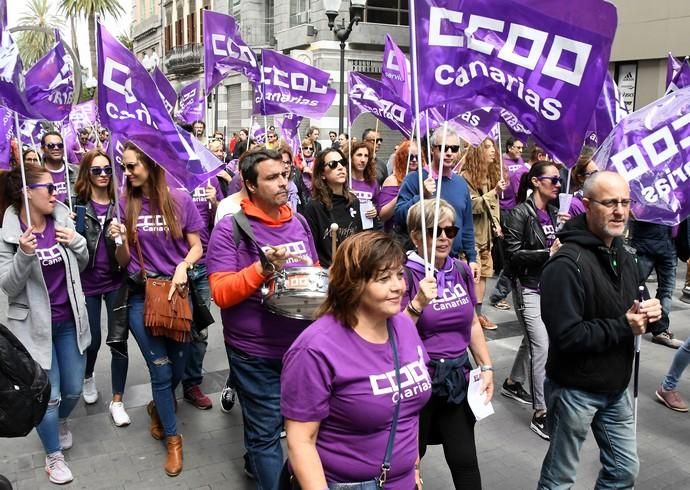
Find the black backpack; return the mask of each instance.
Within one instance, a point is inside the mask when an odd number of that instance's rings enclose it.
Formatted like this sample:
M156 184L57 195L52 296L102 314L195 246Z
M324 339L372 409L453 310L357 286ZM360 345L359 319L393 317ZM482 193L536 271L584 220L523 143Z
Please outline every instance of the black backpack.
M0 437L24 437L37 425L41 422L46 411L51 391L51 386L46 373L32 357L21 343L4 325L0 324Z

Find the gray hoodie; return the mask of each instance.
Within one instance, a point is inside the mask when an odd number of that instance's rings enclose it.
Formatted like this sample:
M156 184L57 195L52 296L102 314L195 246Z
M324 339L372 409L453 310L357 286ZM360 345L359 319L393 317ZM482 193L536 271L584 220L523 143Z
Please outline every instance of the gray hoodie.
M19 247L19 238L22 233L18 214L14 207L9 207L5 213L0 231L0 288L8 297L8 327L27 349L34 359L45 369L50 369L52 362L52 326L50 302L40 263L36 255L26 255ZM79 273L88 265L88 254L86 240L80 234L76 234L69 246L61 246L60 251L66 270L67 280L66 285L77 329L78 350L83 353L90 344L91 338L86 307ZM74 229L74 225L69 214L69 208L61 203L57 203L53 213L53 218L57 225Z

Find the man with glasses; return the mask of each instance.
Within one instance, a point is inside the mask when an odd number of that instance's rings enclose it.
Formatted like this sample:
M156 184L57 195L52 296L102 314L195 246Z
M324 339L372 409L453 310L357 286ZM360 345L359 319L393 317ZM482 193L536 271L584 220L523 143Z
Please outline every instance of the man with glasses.
M431 175L425 170L419 168L423 173L423 191L425 200L436 196L439 162L442 166L441 197L454 207L456 214L456 226L461 230L453 241L451 255L455 257L464 257L471 267L475 281L479 280L479 269L476 259L476 255L471 197L467 184L464 179L453 171L458 159L458 155L461 148L459 136L451 129L446 130L444 154L442 151L443 130L436 130L431 137L432 150ZM407 212L411 206L420 200L419 178L417 172L410 172L403 181L395 208L394 220L401 230L406 230ZM433 223L426 223L427 227L432 227Z
M64 158L65 153L64 148L64 143L61 134L55 131L48 131L41 137L41 148L43 155L44 166L51 174L56 190L56 199L61 202L66 202L68 197L68 192L66 180L66 173L68 173L70 189L73 189L77 173L74 167L65 163Z
M337 132L333 131L329 131L329 138L331 142L331 148L338 149L339 149L339 143L337 139Z
M78 138L68 149L67 153L68 163L78 166L85 153L95 147L93 143L90 139L91 131L89 128L81 128L78 132Z
M594 488L633 488L639 468L632 403L628 388L633 365L635 336L642 334L661 318L662 308L658 298L638 302L638 287L640 280L634 256L625 248L623 238L630 213L630 189L624 178L612 172L599 172L585 182L583 202L587 213L569 220L557 235L563 245L544 266L540 281L542 317L548 333L549 343L545 388L550 445L543 462L538 489L571 488L575 481L580 449L591 427L600 450L601 470Z
M381 137L379 132L370 128L364 130L362 137L362 140L372 146L374 150L374 158L376 163L377 175L376 179L379 186L381 186L388 175L388 169L386 163L379 158L379 153L383 140Z

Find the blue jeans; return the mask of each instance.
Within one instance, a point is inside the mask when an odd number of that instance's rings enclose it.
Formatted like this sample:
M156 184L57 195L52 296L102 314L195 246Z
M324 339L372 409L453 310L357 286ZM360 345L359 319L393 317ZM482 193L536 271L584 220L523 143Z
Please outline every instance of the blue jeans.
M115 291L91 296L86 296L86 304L92 340L90 345L86 351L86 364L84 378L89 378L93 376L95 366L102 339L101 330L101 311L102 301L105 300L108 322L112 321L114 302L118 293L116 289ZM128 358L115 350L111 350L111 378L112 394L123 394L125 386L128 368Z
M280 433L283 427L283 419L280 412L280 378L283 362L279 359L266 359L253 357L231 348L230 352L231 366L231 382L237 393L242 411L244 427L244 441L251 468L256 478L257 488L261 490L274 490L278 483L283 463L283 455L280 440Z
M188 358L183 377L182 383L185 390L193 386L200 385L203 379L203 362L206 352L208 344L208 328L198 331L192 326L192 340L190 344ZM206 264L195 265L188 275L191 284L196 290L203 300L206 306L210 308L210 292Z
M80 353L78 347L76 325L73 320L52 323L52 359L51 366L47 373L51 386L50 398L46 412L41 422L36 428L47 455L61 450L59 439L59 419L64 419L69 416L79 401L82 389L85 360L85 355Z
M570 489L574 483L581 446L587 435L590 425L600 450L600 461L602 465L595 487L597 489L626 489L633 488L639 469L632 406L628 390L613 394L600 394L562 387L547 379L545 383L548 401L547 422L550 438L550 444L542 466L538 490Z
M184 371L189 344L177 342L165 337L152 336L144 325L144 295L130 293L128 304L129 312L129 326L132 332L149 369L153 399L166 436L177 435L175 408L175 398L174 391L181 380Z
M676 387L683 372L690 362L690 337L688 337L680 348L675 353L671 366L662 383L665 390L674 390Z
M646 281L653 269L657 272L657 288L656 297L661 303L663 314L661 319L657 322L649 325L652 335L657 335L669 329L669 315L672 301L672 297L675 286L677 259L675 249L672 247L666 247L658 254L654 255L642 254L638 253L637 258L638 270L641 280Z

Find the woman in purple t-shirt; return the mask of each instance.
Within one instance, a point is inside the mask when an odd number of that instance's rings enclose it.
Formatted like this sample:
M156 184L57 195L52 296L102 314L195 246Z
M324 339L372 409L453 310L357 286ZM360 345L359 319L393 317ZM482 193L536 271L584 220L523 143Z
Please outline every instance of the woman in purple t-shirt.
M124 286L124 272L119 266L115 258L115 242L107 236L106 230L115 214L115 189L110 158L101 150L91 150L85 154L80 165L75 187L75 209L83 208L83 219L77 219L77 231L86 238L89 255L88 265L81 275L89 319L92 341L88 349L82 394L87 404L94 404L98 399L98 393L95 382L94 370L101 341L101 305L104 300L109 323L114 321L114 307L119 290ZM131 420L126 412L122 401L128 368L127 353L117 349L111 349L111 375L112 399L109 405L109 410L115 425L119 427L129 425Z
M380 190L379 199L379 207L380 205L379 217L384 223L384 231L392 231L394 227L394 222L393 218L398 195L400 187L407 173L417 171L420 154L416 142L407 140L400 144L394 156L393 167L393 173L385 179Z
M144 286L141 277L142 268L148 277L171 278L173 283L169 296L170 300L176 287L181 293L187 290L188 272L202 256L202 248L199 233L204 225L191 198L187 193L168 188L163 168L154 162L133 144L127 141L122 154L122 164L127 179L123 199L120 203L124 224L113 223L108 231L113 238L119 234L124 244L116 248L116 258L121 267L127 268L129 291L127 303L129 325L149 369L153 398L146 408L151 418L150 434L157 440L166 438L167 458L164 470L170 476L177 476L182 470L182 438L177 432L174 391L183 376L189 342L179 342L167 337L152 335L144 324ZM139 245L143 256L143 268L139 258L137 247Z
M385 489L410 490L419 484L417 444L419 413L429 398L431 385L426 366L428 358L410 316L400 312L405 285L402 267L405 257L401 247L389 236L381 232L368 231L346 239L338 249L330 272L328 293L315 321L298 337L284 356L281 380L281 411L286 420L289 465L302 488L337 489L339 484L367 482L363 489L373 488L389 449L394 413L398 413L389 471L385 483ZM435 296L435 288L427 286L417 300L426 305L426 298Z
M79 274L88 262L88 253L85 239L75 231L68 207L56 200L56 191L50 172L36 165L26 165L26 202L23 197L24 186L19 168L0 174L0 209L3 219L0 235L0 288L8 297L7 326L47 373L52 388L47 410L36 430L46 452L45 468L51 482L61 484L72 482L73 476L64 459L63 452L72 446L72 435L67 424L67 418L79 401L82 388L86 349L91 341L87 314Z
M373 156L373 147L368 143L360 142L352 145L351 151L352 191L358 199L360 203L360 211L363 216L369 220L377 220L379 209L379 196L380 190L376 178L377 174L376 167L376 162ZM376 222L377 228L380 223ZM370 228L374 225L365 227Z
M432 225L434 217L434 200L425 200L425 231L422 226L422 203L418 202L408 210L407 228L417 252L410 252L406 263L407 289L403 299L407 311L417 323L417 328L430 358L428 366L432 379L432 397L422 411L420 418L419 451L422 458L428 444L441 444L456 488L469 489L481 489L481 480L477 457L474 433L475 417L470 408L466 397L470 370L469 349L482 371L482 391L486 393L486 402L490 401L493 394L493 370L482 327L475 309L477 301L472 273L468 265L450 257L452 241L459 229L455 226L455 209L444 200L440 200L436 249L431 252ZM426 275L424 259L423 233L427 233L427 256L433 256L434 277L430 278L437 286L438 295L426 306L418 300L419 291Z

